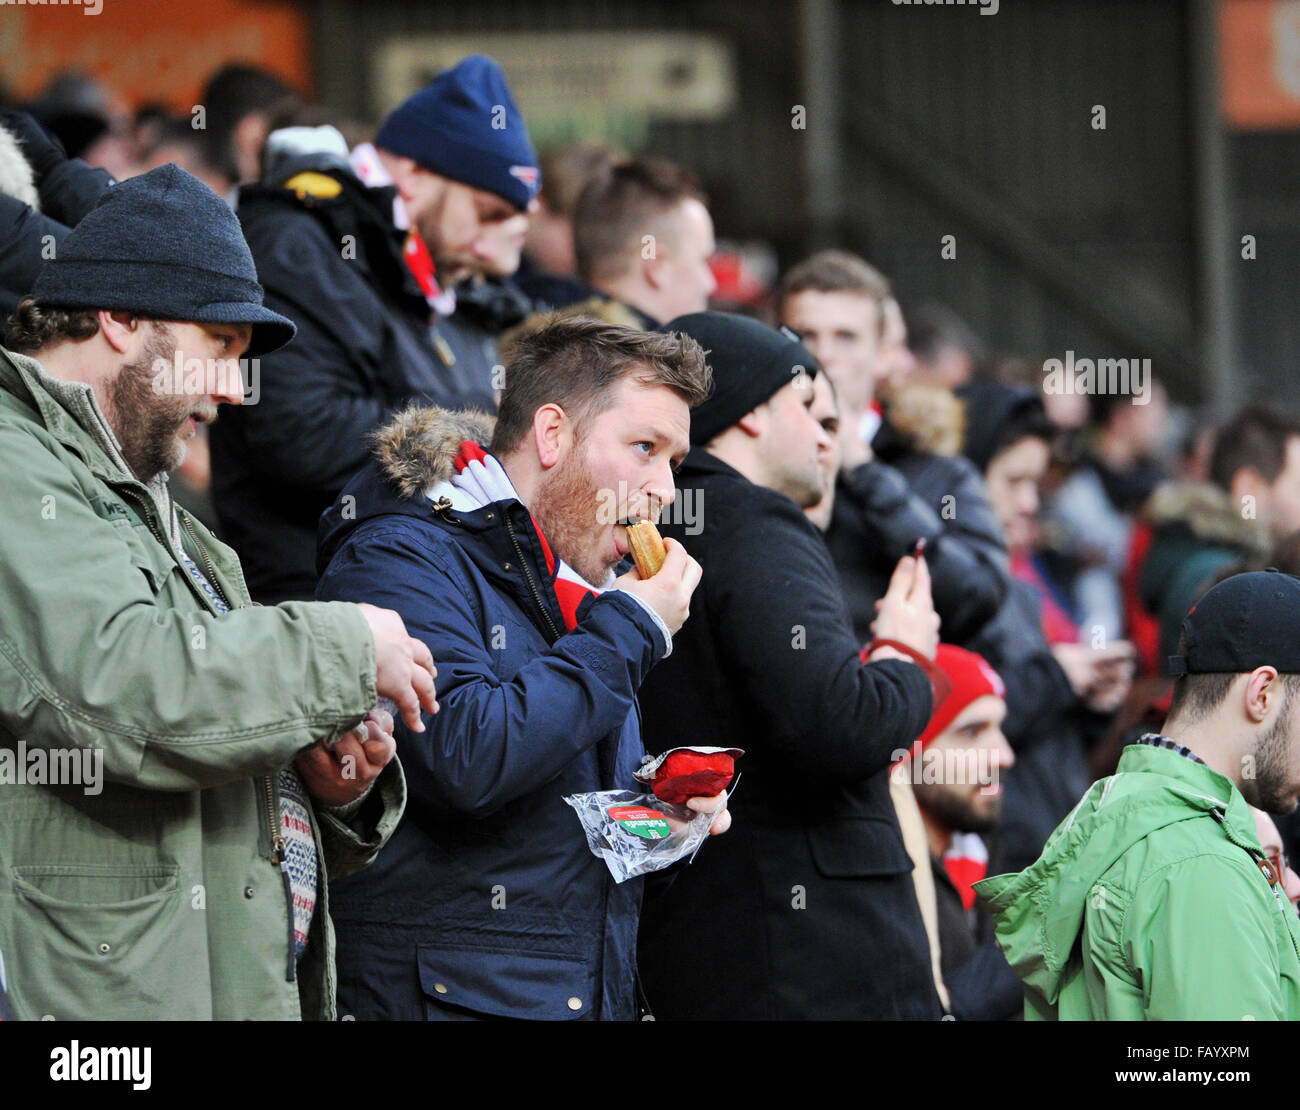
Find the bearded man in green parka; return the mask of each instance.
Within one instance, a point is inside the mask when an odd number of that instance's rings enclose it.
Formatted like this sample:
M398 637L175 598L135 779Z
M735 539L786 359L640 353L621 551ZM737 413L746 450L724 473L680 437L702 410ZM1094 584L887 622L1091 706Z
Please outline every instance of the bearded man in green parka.
M112 187L62 243L11 321L10 343L33 357L0 349L0 937L9 1007L17 1019L288 1019L334 1016L334 944L326 899L328 879L369 863L396 826L406 795L386 712L374 708L380 697L392 698L414 731L423 731L419 708L435 712L432 659L392 611L337 602L253 607L236 556L171 499L166 482L198 425L244 397L240 353L261 354L291 339L293 324L264 308L252 259L232 212L205 186L171 164Z
M1178 676L1163 734L1148 734L1126 749L1114 775L1095 784L1052 835L1039 860L1019 874L997 876L975 884L995 918L996 938L1025 985L1026 1019L1180 1019L1249 1020L1300 1018L1300 922L1257 838L1250 805L1275 813L1293 812L1300 797L1300 593L1300 580L1274 571L1235 575L1211 589L1184 619L1178 655L1170 658L1171 672Z

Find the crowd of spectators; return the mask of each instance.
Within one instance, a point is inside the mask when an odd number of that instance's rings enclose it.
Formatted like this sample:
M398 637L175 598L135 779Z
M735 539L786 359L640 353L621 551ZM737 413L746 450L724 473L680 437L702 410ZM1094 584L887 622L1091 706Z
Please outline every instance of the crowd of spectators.
M3 388L84 414L47 377L109 382L134 340L121 315L211 328L291 321L292 340L248 344L242 394L204 393L179 458L144 474L119 392L95 441L118 469L106 486L168 487L159 542L217 604L204 634L243 658L253 693L227 690L242 752L219 774L166 744L111 760L112 834L158 872L181 866L183 892L205 875L199 856L244 834L236 788L306 830L305 864L284 880L298 936L288 960L329 965L301 979L301 1007L254 985L285 953L205 950L200 1002L150 973L147 991L116 965L108 994L31 983L50 926L23 915L22 839L0 843L0 951L9 959L9 1010L62 1015L709 1018L1017 1018L1024 1000L974 885L987 876L1029 868L1093 782L1114 772L1124 746L1166 718L1184 618L1209 587L1245 570L1300 572L1300 422L1254 404L1214 427L1154 379L1144 391L1060 397L1035 353L997 354L947 305L902 298L886 273L845 246L797 257L744 313L716 311L719 266L707 188L687 167L586 142L537 156L502 72L490 59L471 56L412 95L371 132L336 119L266 71L234 64L213 75L200 98L203 124L154 104L130 111L98 83L70 74L0 115L0 305L16 360ZM614 884L560 795L628 786L640 757L686 743L745 749L735 798L695 799L720 816L697 859L646 880ZM113 281L111 244L154 236L138 207L183 188L210 229L227 217L261 284L244 315L88 294L72 268L89 258ZM358 744L393 745L404 774L374 747L366 793L322 785L308 768L256 799L252 785L306 747L360 728ZM224 816L189 818L197 855L176 859L121 815L166 791ZM85 736L32 710L33 688L0 684L0 737ZM382 650L409 639L437 665L439 709L383 673ZM659 514L669 556L661 580L628 573L625 524ZM209 875L242 893L228 905L210 884L209 933L231 929L261 894L252 861ZM1296 821L1257 810L1261 844L1296 901ZM0 587L24 605L49 553L36 541L1 551ZM293 730L259 707L277 636L299 716ZM152 594L133 603L176 614L188 603L164 588L167 568L131 549ZM215 267L198 233L132 265ZM183 644L144 638L156 671L181 684ZM336 667L337 699L301 653L308 633ZM86 683L35 648L78 713ZM136 729L161 703L141 695L106 729ZM617 519L592 523L597 492L618 487ZM327 881L325 835L332 832L352 853ZM104 491L87 501L87 529L109 520ZM184 705L166 704L175 736L193 734ZM937 765L981 768L977 781L928 772ZM205 944L159 925L150 943ZM38 633L54 612L38 607L20 618ZM50 315L100 312L97 329ZM609 445L634 437L634 464ZM405 696L394 716L372 702ZM191 520L207 544L186 547ZM238 658L212 670L232 682Z

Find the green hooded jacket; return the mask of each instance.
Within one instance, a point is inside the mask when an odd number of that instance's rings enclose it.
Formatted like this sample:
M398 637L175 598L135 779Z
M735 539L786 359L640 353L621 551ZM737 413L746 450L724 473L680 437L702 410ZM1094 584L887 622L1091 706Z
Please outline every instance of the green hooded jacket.
M35 361L0 349L0 947L10 1005L16 1018L169 1019L334 1017L334 941L328 915L326 878L357 870L372 859L396 825L405 798L401 769L394 759L360 808L311 812L319 865L317 901L305 954L295 967L288 872L282 866L276 772L317 741L336 742L376 702L374 641L358 608L341 602L252 606L236 556L182 509L172 524L164 483L142 484L126 471L88 386L52 380ZM178 561L177 541L230 603L231 611L221 616Z
M1027 1020L1300 1019L1300 920L1279 886L1271 886L1258 861L1263 860L1251 809L1229 779L1173 750L1134 744L1125 749L1115 775L1096 783L1050 837L1039 859L1023 872L992 877L975 884L993 914L997 941L1024 984Z

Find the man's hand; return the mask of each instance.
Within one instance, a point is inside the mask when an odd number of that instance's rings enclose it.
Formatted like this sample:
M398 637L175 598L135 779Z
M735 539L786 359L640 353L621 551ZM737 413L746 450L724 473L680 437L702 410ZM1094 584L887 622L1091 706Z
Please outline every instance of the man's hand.
M696 813L710 813L715 815L709 831L709 835L719 835L727 831L731 825L731 815L727 805L728 796L726 790L718 795L710 797L698 796L687 799L685 806ZM665 817L674 833L683 831L689 823L666 813Z
M686 551L680 543L671 538L664 538L665 560L658 573L648 579L641 579L638 572L633 569L616 579L613 588L633 593L649 604L665 623L674 636L689 616L689 602L702 574L702 568Z
M930 577L925 557L904 556L897 564L884 597L876 602L877 616L871 627L875 639L893 639L905 644L931 659L935 656L939 640L940 619L933 606ZM870 657L870 661L897 656L891 649L881 648Z
M392 732L395 723L389 713L379 708L371 710L365 721L343 737L331 748L318 744L297 756L295 764L311 797L327 807L344 805L360 797L394 756L396 748Z
M715 818L710 828L710 835L714 836L723 834L730 828L732 820L730 812L727 806L728 796L726 790L714 797L692 797L685 803L687 807L698 813L715 813Z
M420 714L421 707L434 715L438 710L434 680L437 674L429 648L419 639L409 636L401 618L396 612L361 603L358 607L370 628L374 641L377 666L376 687L378 695L392 699L408 727L416 734L425 730Z
M1106 648L1093 648L1085 644L1061 643L1052 646L1053 655L1066 674L1075 693L1095 712L1113 712L1123 703L1131 684L1134 667L1135 649L1130 641L1116 641Z
M840 452L840 470L847 472L874 459L874 453L869 442L863 438L860 432L860 418L862 414L858 413L842 421L838 433Z

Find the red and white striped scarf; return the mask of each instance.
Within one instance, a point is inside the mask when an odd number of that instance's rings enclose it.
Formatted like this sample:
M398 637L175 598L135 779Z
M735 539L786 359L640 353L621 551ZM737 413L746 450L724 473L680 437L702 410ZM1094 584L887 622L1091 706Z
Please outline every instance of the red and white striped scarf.
M976 833L954 832L950 846L943 856L943 865L961 898L964 909L969 911L974 907L976 899L974 884L986 877L989 863L987 848L981 837Z
M479 444L466 440L461 443L454 460L455 474L433 485L425 493L432 501L446 497L455 511L472 512L495 502L520 501L518 495L502 465ZM612 584L613 572L604 587L597 587L588 582L563 560L555 556L535 517L529 514L540 540L552 588L564 618L566 630L576 628L578 607L586 597L598 595Z

